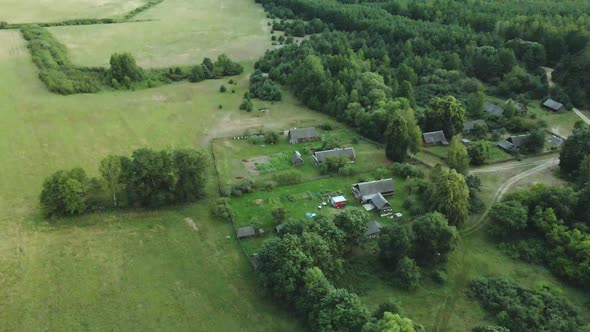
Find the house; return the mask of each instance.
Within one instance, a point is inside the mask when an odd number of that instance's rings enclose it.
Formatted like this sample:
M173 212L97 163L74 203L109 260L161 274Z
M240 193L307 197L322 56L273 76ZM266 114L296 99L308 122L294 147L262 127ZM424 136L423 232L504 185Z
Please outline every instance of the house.
M376 210L382 218L383 217L392 214L392 207L390 203L385 199L381 193L377 193L370 198L369 197L368 202L374 206L374 210Z
M463 145L467 146L471 145L472 142L470 142L472 141L466 138L463 138L460 140Z
M463 130L463 132L468 134L469 133L473 132L476 128L476 126L487 126L485 120L476 120L472 121L469 121L464 123Z
M380 194L384 197L394 195L395 191L394 183L392 177L387 179L353 184L352 191L355 196L361 203L365 203L376 194Z
M289 130L288 135L288 140L290 144L295 144L307 142L318 141L322 140L322 138L314 127L309 127L307 128L303 128L293 129Z
M370 221L366 223L367 227L367 230L364 235L367 239L375 239L380 237L381 228L383 228L383 227L379 222L375 221Z
M484 111L489 114L495 116L500 116L503 114L504 110L499 106L493 103L486 101L484 104Z
M498 143L498 147L499 147L507 152L513 152L520 149L521 148L528 142L529 135L518 135L516 136L511 136L506 140L502 142Z
M314 162L317 166L329 158L346 158L352 162L355 160L355 155L354 148L349 147L347 148L337 148L330 150L320 151L314 152L313 156Z
M256 231L254 227L252 226L246 226L248 227L239 228L237 232L237 239L249 238L252 237L256 236Z
M333 207L338 208L344 207L345 206L347 201L345 197L343 196L337 196L333 197L330 197L330 203Z
M431 132L423 133L423 138L425 146L426 145L431 145L438 144L447 145L449 144L443 131L434 131L436 132Z
M553 144L558 147L564 144L564 139L553 134L550 134L546 139L548 142Z
M564 105L550 98L543 103L543 105L544 107L551 111L555 112L559 112L564 111L566 110Z
M292 155L291 157L291 161L293 165L298 167L303 165L304 163L304 161L299 151L295 151Z

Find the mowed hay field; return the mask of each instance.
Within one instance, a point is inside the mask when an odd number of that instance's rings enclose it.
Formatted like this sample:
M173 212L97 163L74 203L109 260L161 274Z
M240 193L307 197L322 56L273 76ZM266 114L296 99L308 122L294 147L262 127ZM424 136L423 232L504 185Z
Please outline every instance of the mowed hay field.
M204 57L215 57L224 52L232 59L253 61L259 58L270 45L270 30L262 7L249 0L165 0L164 2L136 16L136 20L149 20L144 22L104 25L74 26L56 27L49 29L58 39L67 46L74 64L84 66L107 66L111 53L126 51L132 52L141 66L158 67L177 65L187 65L200 63Z
M24 23L55 22L69 19L90 18L108 18L121 16L146 3L148 0L42 0L2 0L0 3L1 8L0 13L0 21L12 23Z
M209 201L160 211L105 213L48 222L41 217L38 205L38 196L44 178L58 169L80 166L96 177L98 162L108 154L130 154L135 148L148 147L156 149L179 147L209 148L207 142L211 137L240 132L251 126L281 128L301 118L313 118L314 113L296 105L288 94L285 102L276 103L269 114L249 114L237 110L247 86L247 74L253 62L245 62L247 71L237 79L236 93L219 94L219 86L230 79L192 83L187 82L169 85L154 89L62 96L49 93L39 79L24 41L18 31L0 31L0 182L0 331L72 330L119 331L155 330L291 331L299 329L296 321L275 307L257 291L253 272L246 257L239 251L231 226L210 218ZM251 11L243 9L241 15L262 19L258 10L253 6ZM174 48L166 52L166 45L152 45L162 54L176 55ZM198 228L196 232L186 223L185 218L192 218ZM214 198L216 184L211 176L210 199ZM202 41L193 35L195 46ZM150 31L137 31L147 35Z

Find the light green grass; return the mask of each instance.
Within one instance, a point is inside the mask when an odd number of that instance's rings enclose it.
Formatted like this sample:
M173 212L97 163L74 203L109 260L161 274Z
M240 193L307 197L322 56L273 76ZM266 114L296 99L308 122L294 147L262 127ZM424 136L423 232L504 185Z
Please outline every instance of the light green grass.
M208 202L156 212L134 213L108 213L58 221L59 226L47 225L39 215L38 196L44 178L58 169L80 166L96 177L98 162L108 154L129 155L132 150L143 147L158 149L180 147L207 148L209 138L260 126L284 127L299 114L303 118L313 116L313 112L297 106L274 109L262 118L237 110L247 86L247 73L239 77L236 94L218 92L219 85L227 80L174 84L154 89L65 96L50 94L40 81L19 33L15 31L0 31L0 143L0 319L0 331L69 330L117 331L156 330L292 331L300 329L295 320L275 307L257 291L252 269L234 241L225 238L234 235L230 225L210 219ZM185 224L184 217L192 217L199 228L197 233ZM215 193L215 183L211 182L209 193Z
M57 27L49 29L59 41L65 44L74 64L82 66L107 66L111 53L127 51L133 53L140 65L150 67L161 67L177 65L188 65L200 63L204 57L215 57L223 52L235 60L247 60L252 61L258 59L270 45L269 29L262 7L249 0L165 0L165 1L136 16L135 19L150 21L144 22L108 25L75 26Z
M355 199L351 191L352 184L369 179L371 174L352 177L342 177L338 176L287 186L282 186L269 190L259 191L236 198L232 198L230 204L234 212L236 225L240 227L255 224L264 229L266 234L263 238L242 240L249 253L256 252L265 239L275 235L274 223L270 212L275 208L284 207L287 212L287 220L305 220L312 223L314 219L306 220L305 214L309 212L322 216L330 217L345 209L362 208L361 204ZM387 198L395 212L405 213L402 205L407 196L405 181L396 177L395 181L396 191L395 195ZM322 202L322 195L330 193L344 195L348 201L345 208L337 209L328 204L321 209L317 209ZM387 218L381 218L374 212L369 212L370 217L386 224L393 221ZM288 199L293 196L293 200Z
M44 0L40 1L30 0L3 0L1 4L0 21L5 21L11 23L28 23L51 22L61 21L69 19L94 18L108 18L121 16L146 3L148 0L68 0L52 1Z

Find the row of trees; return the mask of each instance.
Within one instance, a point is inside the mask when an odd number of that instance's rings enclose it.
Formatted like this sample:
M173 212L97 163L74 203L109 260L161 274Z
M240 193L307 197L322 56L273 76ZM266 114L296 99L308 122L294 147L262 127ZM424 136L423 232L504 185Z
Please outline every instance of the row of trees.
M384 306L385 312L380 310L372 317L356 295L344 289L335 288L332 281L342 275L343 271L344 254L356 245L366 230L366 217L363 212L354 210L341 213L332 220L322 217L315 219L314 223L288 222L281 231L280 237L267 240L258 254L257 278L264 291L283 305L294 309L312 331L385 331L390 328L396 331L412 332L416 330L411 321L388 311L388 306Z
M155 151L148 149L140 149L133 152L131 158L122 156L111 155L101 161L99 167L100 178L90 178L82 168L76 168L67 171L61 170L54 173L44 181L40 201L44 213L48 216L62 216L77 215L107 207L126 207L130 206L151 207L157 207L170 204L195 201L203 196L206 183L206 173L208 165L208 157L202 152L190 149L180 149L169 151Z

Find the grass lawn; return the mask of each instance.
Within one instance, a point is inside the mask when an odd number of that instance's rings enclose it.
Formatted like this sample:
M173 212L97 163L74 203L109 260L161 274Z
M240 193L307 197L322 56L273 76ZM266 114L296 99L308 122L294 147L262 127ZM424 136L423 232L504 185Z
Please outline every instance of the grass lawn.
M287 210L287 219L304 220L306 212L315 213L319 216L332 216L343 210L334 208L328 204L321 209L317 208L322 202L322 194L326 195L330 193L337 194L342 194L348 199L347 206L343 209L362 208L351 192L351 184L371 179L369 174L352 177L342 177L338 176L287 186L282 186L269 190L259 191L236 198L232 198L230 204L235 214L235 220L238 227L248 226L253 224L264 229L267 234L262 238L248 239L242 240L248 253L254 253L267 237L274 236L274 224L271 214L272 209L282 207ZM394 212L401 212L405 214L402 205L407 195L404 181L400 178L394 178L396 189L396 194L388 199L392 205ZM381 218L376 214L370 214L374 218L385 223L392 222L389 218ZM307 221L313 222L313 219Z
M68 19L93 18L107 18L121 16L146 3L148 0L67 0L53 1L19 0L3 0L1 5L2 9L0 12L0 21L5 21L11 23L29 23L52 22L60 21Z
M277 144L253 144L245 140L225 139L215 140L213 147L222 184L229 184L237 182L244 178L250 178L261 182L271 180L274 175L295 170L301 173L304 180L308 180L322 176L318 168L314 165L311 151L321 148L322 142L311 142L299 144L289 144L286 136L281 135ZM369 172L380 166L387 166L391 163L386 159L384 152L381 147L366 141L350 130L337 125L337 129L329 131L319 131L327 139L334 138L339 140L346 147L354 147L356 158L354 166L359 172ZM304 160L304 165L300 167L293 166L290 158L294 151L300 151ZM262 158L270 158L271 162L260 162L255 168L247 165L245 161L252 163L260 160ZM317 120L303 123L299 126L312 126L318 124ZM287 130L289 128L283 128L279 131Z
M57 226L46 224L39 215L38 196L44 178L59 169L81 166L93 176L97 175L98 162L108 154L128 155L136 148L207 147L208 138L258 126L285 127L304 119L314 117L314 113L293 103L288 107L274 109L263 117L237 110L247 86L247 73L239 77L236 94L217 92L222 81L207 81L196 84L182 83L133 92L124 91L64 96L50 94L40 81L24 42L17 31L0 31L0 120L0 306L0 331L66 330L125 331L134 330L190 330L194 329L256 331L301 330L296 321L270 303L257 292L251 266L239 250L235 241L225 239L234 233L229 225L210 219L208 202L156 212L134 213L108 213L57 221ZM200 229L197 234L183 221L185 217L193 218Z
M231 59L253 61L263 55L265 50L271 46L269 27L262 8L253 1L247 0L165 0L165 1L136 16L137 20L149 20L144 22L108 25L75 26L57 27L49 29L67 48L74 64L84 66L107 66L112 53L125 51L132 52L141 66L160 67L201 63L204 57L214 57L225 52Z

